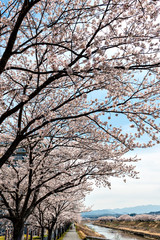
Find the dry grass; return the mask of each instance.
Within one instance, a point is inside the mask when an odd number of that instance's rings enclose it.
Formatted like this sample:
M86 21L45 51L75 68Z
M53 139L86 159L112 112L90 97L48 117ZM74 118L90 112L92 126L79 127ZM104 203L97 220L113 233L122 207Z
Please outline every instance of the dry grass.
M149 235L147 236L152 236L156 238L160 239L160 221L155 222L153 221L144 222L140 221L115 221L109 222L109 221L104 223L99 221L96 221L95 224L107 227L112 228L123 230L130 232L137 234L135 233L143 233Z
M5 236L0 236L0 240L5 240ZM41 238L37 236L33 236L33 239L41 239ZM26 235L24 235L24 240L26 239ZM30 237L29 238L30 240Z
M111 222L107 222L106 224L111 227L124 227L136 230L139 230L148 231L152 233L160 233L160 222L154 222L150 221L146 222L138 221L130 221L132 222L126 221L115 221Z
M76 224L76 229L81 239L84 239L88 236L101 237L103 238L104 236L96 232L85 225L80 224Z
M80 230L78 231L77 231L79 236L81 239L85 239L87 236L85 233Z

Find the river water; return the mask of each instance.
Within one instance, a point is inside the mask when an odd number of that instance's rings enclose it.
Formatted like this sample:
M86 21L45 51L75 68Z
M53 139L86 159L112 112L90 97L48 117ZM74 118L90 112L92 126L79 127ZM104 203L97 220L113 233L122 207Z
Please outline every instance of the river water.
M148 238L146 238L137 236L132 234L126 233L122 231L119 231L117 230L104 227L102 227L88 223L86 225L90 228L94 229L97 232L105 236L107 238L105 239L114 240L144 240Z

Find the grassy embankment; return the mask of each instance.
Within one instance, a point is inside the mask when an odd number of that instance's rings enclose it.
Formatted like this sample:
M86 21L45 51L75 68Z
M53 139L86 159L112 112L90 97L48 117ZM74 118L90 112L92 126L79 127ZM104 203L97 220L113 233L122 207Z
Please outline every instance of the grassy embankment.
M42 239L38 236L33 236L33 239ZM5 236L0 236L0 240L5 240ZM24 237L24 240L26 239L25 235ZM30 235L29 238L30 240Z
M64 233L63 234L58 240L62 240L66 234L66 232ZM34 236L33 239L39 239L40 240L42 238L38 236ZM5 240L5 237L4 236L0 236L0 240ZM24 236L24 240L26 239ZM30 240L30 237L29 238Z
M57 240L62 240L66 234L66 231L65 233ZM33 239L40 239L38 240L42 239L38 236L34 236ZM5 240L5 237L4 236L0 236L0 240ZM23 239L25 240L25 238ZM30 238L29 237L29 239L30 239Z
M158 239L160 239L160 221L155 222L153 221L144 222L142 221L117 221L107 222L103 223L99 221L95 221L94 224L106 227L110 227L109 228L122 230L126 232L133 233L137 235Z
M61 237L58 239L56 240L62 240L66 234L69 230L69 228L67 231L63 233ZM39 236L33 236L33 239L39 239L39 240L42 238ZM0 236L0 240L5 240L5 236ZM26 234L24 234L24 240L26 240ZM30 240L30 234L29 236L29 240ZM47 237L47 235L44 236Z
M76 224L76 230L78 234L81 239L84 239L88 236L100 237L104 238L104 236L96 232L85 225L80 224Z

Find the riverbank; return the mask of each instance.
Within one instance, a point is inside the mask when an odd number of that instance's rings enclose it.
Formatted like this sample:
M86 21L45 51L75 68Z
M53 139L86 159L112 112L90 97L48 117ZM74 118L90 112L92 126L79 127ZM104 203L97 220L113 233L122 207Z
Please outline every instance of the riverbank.
M130 222L124 221L120 222L120 221L107 222L103 223L98 221L94 221L93 224L100 226L109 228L123 231L129 233L134 234L138 236L144 237L152 239L160 239L160 222L138 222L140 221L134 222Z
M76 229L81 239L86 239L87 235L88 236L96 237L105 238L104 236L96 232L92 229L86 226L87 225L80 224L76 224Z

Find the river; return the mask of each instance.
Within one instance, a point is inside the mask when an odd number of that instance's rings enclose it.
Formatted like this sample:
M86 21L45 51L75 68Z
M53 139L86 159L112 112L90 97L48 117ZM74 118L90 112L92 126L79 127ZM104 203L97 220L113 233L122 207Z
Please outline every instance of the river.
M114 240L144 240L148 238L146 238L137 236L132 234L126 233L122 231L117 230L104 227L102 227L88 223L86 225L90 228L94 229L97 232L105 236L107 238L105 239Z

